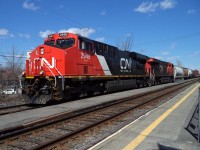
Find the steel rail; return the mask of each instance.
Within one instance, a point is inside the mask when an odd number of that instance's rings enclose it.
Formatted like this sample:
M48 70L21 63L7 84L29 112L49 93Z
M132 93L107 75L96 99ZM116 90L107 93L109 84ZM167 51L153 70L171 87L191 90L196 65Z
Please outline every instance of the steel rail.
M29 150L45 149L44 148L51 146L49 145L53 145L60 141L65 140L63 139L67 139L77 134L79 134L84 131L99 125L100 124L101 124L121 115L122 115L134 109L138 109L139 107L143 107L143 106L148 104L149 103L150 103L155 100L166 95L167 94L171 93L173 90L173 89L169 91L163 95L163 94L151 99L147 101L142 103L142 102L133 107L131 107L122 112L120 112L116 114L110 115L109 117L98 121L93 124L80 128L79 129L74 131L69 134L64 135L54 139L50 140L49 141L39 145ZM121 102L117 102L117 103L113 105L115 105ZM152 92L151 92L149 93L154 93ZM181 86L180 88L182 88ZM143 94L142 96L144 96ZM126 99L125 101L127 101Z
M23 105L19 105L6 107L0 108L0 117L2 115L6 115L7 114L19 112L27 110L39 108L40 107L32 107L25 104Z
M140 94L130 97L122 99L115 100L111 102L102 104L99 105L94 107L94 106L89 108L80 110L73 112L64 113L51 117L44 119L30 123L22 125L23 126L18 126L14 128L8 128L5 130L0 132L0 140L2 141L6 141L6 139L10 139L12 137L18 136L18 135L26 133L39 128L43 128L50 125L63 121L67 119L72 119L79 116L80 115L85 115L86 113L90 113L93 111L98 111L101 109L110 108L108 107L114 106L123 102L123 103L127 102L131 99L139 98L139 97L148 95L149 94L155 94L156 91L158 92L158 90L153 90L153 91L148 92ZM70 133L48 141L33 147L33 149L39 149L44 148L48 145L54 144L57 142L74 135L78 133L79 132L86 130L99 124L109 120L111 118L121 115L120 113L118 114L113 113L109 118L105 118L93 124L83 127L80 128L75 131L70 132ZM141 106L148 103L153 100L163 96L163 94L160 95L148 101L138 104L135 106L131 108L126 108L126 110L122 112L125 113L131 110ZM182 88L178 86L180 86L190 84L195 81L190 81L190 82L182 84L178 84L174 86L168 86L168 90L165 94L172 92L174 90L169 90L171 88ZM165 88L159 89L159 91L162 90L166 90L166 86ZM53 120L49 121L50 118Z
M24 124L12 127L5 128L2 130L0 130L0 140L8 136L12 136L15 132L19 132L19 128L21 130L25 130L25 129L30 127L31 126L36 126L39 124L43 123L44 125L52 123L57 121L57 122L61 121L65 119L69 119L73 117L75 117L81 114L91 112L95 110L103 108L107 106L108 107L116 104L119 103L127 101L133 98L137 98L143 96L153 93L157 91L157 89L154 90L142 93L128 97L117 99L113 99L112 101L103 103L98 105L93 106L81 109L70 112L66 112L58 113L58 114L46 117L45 117L42 119L37 120L29 122L30 123L24 123ZM167 88L175 87L175 86L179 86L180 84L184 84L184 83L180 83L176 85L173 85L167 86ZM165 87L159 89L160 91L166 89ZM185 83L189 82L194 82L192 81L194 80L190 81L185 82Z

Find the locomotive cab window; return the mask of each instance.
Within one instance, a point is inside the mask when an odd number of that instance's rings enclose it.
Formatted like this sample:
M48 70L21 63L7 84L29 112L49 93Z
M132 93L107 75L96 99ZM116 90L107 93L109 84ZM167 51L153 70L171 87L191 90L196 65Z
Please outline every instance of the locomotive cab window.
M86 40L86 41L83 39L79 39L79 49L83 50L87 50L93 52L93 47L91 42Z
M97 42L94 42L95 51L98 55L99 52L98 42L97 44Z
M108 52L108 45L104 44L104 53L107 54Z
M61 48L64 49L71 47L74 45L75 41L74 39L59 39L57 40L56 41L56 46Z
M103 53L103 44L99 43L99 54L102 55Z

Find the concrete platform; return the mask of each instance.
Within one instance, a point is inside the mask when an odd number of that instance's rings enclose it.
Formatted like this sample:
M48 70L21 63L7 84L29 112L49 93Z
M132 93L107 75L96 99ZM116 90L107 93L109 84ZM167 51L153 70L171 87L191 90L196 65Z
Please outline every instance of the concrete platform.
M185 129L187 126L195 109L198 102L198 87L200 84L196 84L191 87L185 91L161 106L155 109L122 129L109 137L100 143L99 143L90 149L97 150L108 150L112 149L119 150L123 149L126 150L130 149L145 150L159 149L166 150L175 150L179 149L196 150L200 150L200 145L190 133ZM191 91L194 89L193 94Z
M25 111L6 115L0 116L0 130L4 129L5 128L12 127L17 125L21 125L28 122L33 121L47 117L51 115L53 115L64 112L69 112L80 109L80 108L84 108L92 106L109 101L110 101L114 99L118 99L124 97L126 97L140 93L147 92L145 91L150 91L156 89L158 89L162 87L166 87L177 83L168 83L170 84L166 84L155 86L138 89L130 90L127 91L110 94L108 94L101 96L97 96L89 98L85 98L78 100L73 101L51 106L30 110Z

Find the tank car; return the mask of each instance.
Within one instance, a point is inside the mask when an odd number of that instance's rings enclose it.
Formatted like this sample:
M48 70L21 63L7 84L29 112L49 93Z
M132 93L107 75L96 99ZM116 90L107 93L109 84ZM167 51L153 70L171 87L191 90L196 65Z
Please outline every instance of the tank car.
M188 69L188 77L189 79L194 77L193 71L190 69Z
M183 68L178 66L174 66L174 80L177 81L184 80L184 75Z
M156 79L160 78L161 74L157 76L157 68L160 67L160 72L165 76L166 69L172 68L172 64L166 64L162 63L158 65L159 60L153 61L147 56L139 54L135 52L122 51L115 47L104 43L95 41L76 34L68 33L58 33L49 35L45 40L43 44L40 45L35 49L29 53L29 57L26 61L26 69L22 76L23 76L23 93L28 103L37 104L45 104L51 101L58 101L64 99L70 99L78 97L82 94L86 94L91 95L98 92L101 93L127 89L135 87L154 84L155 82L155 73L156 75Z

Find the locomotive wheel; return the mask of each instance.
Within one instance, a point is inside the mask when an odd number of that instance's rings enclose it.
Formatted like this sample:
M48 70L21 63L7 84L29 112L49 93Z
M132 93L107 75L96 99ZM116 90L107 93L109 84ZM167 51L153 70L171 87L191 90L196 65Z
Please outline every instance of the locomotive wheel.
M95 92L93 91L88 91L87 94L87 96L94 96Z
M82 93L72 93L71 96L72 99L76 99L80 98L81 94Z

